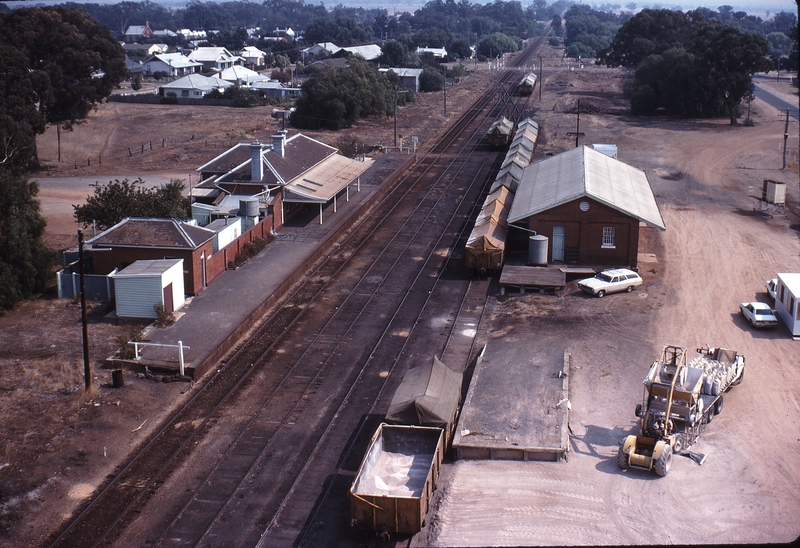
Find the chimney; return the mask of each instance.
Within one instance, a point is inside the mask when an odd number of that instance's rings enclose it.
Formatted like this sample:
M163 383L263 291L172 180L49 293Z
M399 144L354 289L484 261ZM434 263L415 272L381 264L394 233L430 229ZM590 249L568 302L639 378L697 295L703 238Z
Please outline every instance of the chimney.
M277 133L272 135L272 147L273 151L282 157L285 155L286 131L282 130Z
M261 143L256 139L250 146L251 152L251 179L254 181L261 181L263 177L263 160L261 155L262 147Z

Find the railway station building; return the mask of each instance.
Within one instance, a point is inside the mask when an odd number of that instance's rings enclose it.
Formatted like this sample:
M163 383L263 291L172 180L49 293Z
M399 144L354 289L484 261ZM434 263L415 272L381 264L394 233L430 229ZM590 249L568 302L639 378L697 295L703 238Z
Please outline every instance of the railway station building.
M271 142L239 143L197 169L200 174L201 182L191 192L193 199L214 209L211 216L219 218L234 213L228 209L237 207L244 200L256 198L266 217L272 214L276 230L294 216L311 208L318 212L319 224L323 223L323 212L327 207L336 212L338 198L348 199L351 186L360 191L360 175L371 166L371 160L358 161L339 154L336 148L299 133L288 138L286 131L280 131L273 135Z
M580 146L526 167L520 180L508 217L509 225L523 228L548 238L547 263L586 265L606 267L619 266L637 267L640 224L662 230L666 228L648 180L644 172L586 146Z

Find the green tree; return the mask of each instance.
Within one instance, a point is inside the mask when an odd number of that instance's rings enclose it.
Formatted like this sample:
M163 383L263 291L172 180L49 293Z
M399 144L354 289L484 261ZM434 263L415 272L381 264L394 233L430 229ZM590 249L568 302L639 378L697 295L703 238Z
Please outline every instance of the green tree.
M694 18L688 14L673 10L664 9L660 10L644 9L623 24L608 47L600 56L601 61L610 66L623 66L629 68L636 68L650 55L657 55L674 48L691 48L692 34Z
M55 253L44 244L42 239L47 222L39 211L39 202L36 198L38 191L38 184L34 181L29 181L27 176L13 173L8 169L0 168L0 196L4 196L0 203L0 310L12 308L16 303L43 291L46 287L51 275Z
M168 183L159 187L145 187L146 183L140 177L133 181L127 179L110 181L107 185L102 185L98 182L94 184L94 195L87 197L86 204L73 206L74 216L77 222L87 226L96 223L101 230L109 228L127 217L177 218L184 219L190 216L190 199L181 195L185 187L181 179L173 179Z
M290 121L295 127L314 129L324 127L336 130L351 126L364 116L375 115L387 115L391 113L394 105L394 91L386 77L378 73L377 69L360 59L351 56L346 67L325 67L303 83L301 96L297 99L295 111L292 115Z
M398 41L394 40L387 40L382 47L382 54L380 60L381 64L391 67L403 67L405 64L408 51L405 45Z
M444 77L441 71L435 69L430 67L425 67L420 77L419 85L420 87L420 92L432 92L441 91L444 86Z
M515 52L519 50L521 46L521 39L509 36L502 33L494 33L481 39L477 47L477 53L485 58L494 58L502 54Z
M773 64L766 56L770 46L764 37L748 33L744 33L733 27L717 22L712 22L699 30L696 40L694 52L698 57L706 75L704 82L710 92L710 99L714 101L723 100L731 125L737 124L738 107L744 97L749 93L753 73L770 70Z
M36 163L36 135L45 132L45 118L35 107L41 98L36 88L48 88L47 74L41 72L33 73L29 70L26 57L14 47L0 43L0 165L15 171L27 169Z
M94 106L108 96L111 92L128 73L125 63L124 50L112 36L107 26L97 22L84 11L60 7L50 8L24 8L15 10L8 14L0 14L0 36L3 42L15 47L26 56L30 70L46 72L49 77L50 91L40 93L39 109L49 124L56 125L59 142L58 158L60 162L60 129L71 129L75 122L85 118Z

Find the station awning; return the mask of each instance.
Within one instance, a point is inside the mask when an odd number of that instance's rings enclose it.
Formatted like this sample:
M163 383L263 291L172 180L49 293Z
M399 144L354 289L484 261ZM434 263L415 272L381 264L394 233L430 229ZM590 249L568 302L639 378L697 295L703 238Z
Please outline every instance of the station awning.
M334 155L321 164L313 168L285 186L283 201L293 203L315 203L324 204L331 200L341 191L371 166L372 161L368 159L364 161L358 161L339 155Z

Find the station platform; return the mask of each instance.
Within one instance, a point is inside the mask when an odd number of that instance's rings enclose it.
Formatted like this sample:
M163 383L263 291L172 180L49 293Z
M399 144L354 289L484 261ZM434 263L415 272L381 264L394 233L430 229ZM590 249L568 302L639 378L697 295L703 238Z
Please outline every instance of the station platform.
M490 460L534 460L557 461L564 458L568 450L569 378L570 353L535 347L535 337L522 338L507 333L504 337L490 340L479 356L461 412L452 445L457 459Z

